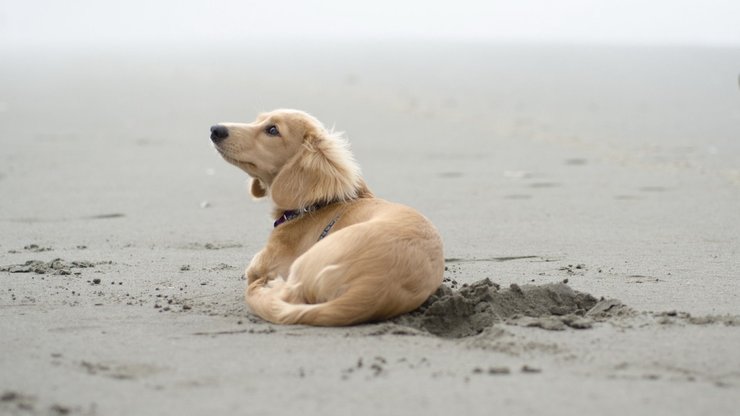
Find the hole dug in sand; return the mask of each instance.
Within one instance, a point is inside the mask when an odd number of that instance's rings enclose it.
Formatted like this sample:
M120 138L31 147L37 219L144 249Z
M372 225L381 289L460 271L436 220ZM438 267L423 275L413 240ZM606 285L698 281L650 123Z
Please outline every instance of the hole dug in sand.
M616 300L597 299L589 294L578 292L563 283L540 285L530 285L520 286L513 284L507 289L501 289L499 285L486 278L456 290L442 285L419 309L394 319L395 323L425 331L441 337L450 338L458 338L476 335L496 323L503 322L516 325L538 327L549 330L563 330L568 327L578 329L590 328L593 322L603 320L613 316L631 314L632 310Z

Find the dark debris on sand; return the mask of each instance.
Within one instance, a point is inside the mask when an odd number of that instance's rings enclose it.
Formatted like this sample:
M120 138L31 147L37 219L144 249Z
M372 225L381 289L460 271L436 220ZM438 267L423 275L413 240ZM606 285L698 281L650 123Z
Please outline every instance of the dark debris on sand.
M38 260L29 260L22 264L4 266L0 267L0 271L11 273L29 273L42 274L65 275L69 275L74 273L71 269L88 268L95 267L96 264L88 261L75 261L67 262L57 257L56 259L46 262Z

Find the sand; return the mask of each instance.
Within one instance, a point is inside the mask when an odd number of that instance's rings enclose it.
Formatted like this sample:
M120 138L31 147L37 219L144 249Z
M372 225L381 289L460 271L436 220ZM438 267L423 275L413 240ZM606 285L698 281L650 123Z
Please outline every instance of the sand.
M0 414L158 415L163 414L530 414L734 414L740 406L740 277L740 216L738 73L740 52L734 49L578 47L466 44L303 45L213 45L94 50L5 50L0 75ZM418 310L392 320L346 328L275 326L253 316L243 302L243 270L271 232L270 205L250 200L244 175L218 158L208 142L208 127L218 121L250 121L258 110L298 107L347 132L367 181L378 196L417 207L437 225L446 244L445 284Z

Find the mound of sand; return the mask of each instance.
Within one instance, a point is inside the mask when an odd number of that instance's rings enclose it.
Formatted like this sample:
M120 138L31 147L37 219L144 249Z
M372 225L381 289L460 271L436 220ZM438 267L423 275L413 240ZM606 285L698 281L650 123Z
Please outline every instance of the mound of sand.
M594 321L602 320L614 315L629 313L631 310L618 301L609 299L597 299L589 294L578 292L563 283L553 284L520 286L513 284L507 289L502 289L487 278L455 290L443 285L417 310L399 317L393 320L398 324L426 331L441 337L456 338L471 336L478 334L495 323L504 322L518 325L539 327L550 330L562 330L568 328L583 329L590 328Z

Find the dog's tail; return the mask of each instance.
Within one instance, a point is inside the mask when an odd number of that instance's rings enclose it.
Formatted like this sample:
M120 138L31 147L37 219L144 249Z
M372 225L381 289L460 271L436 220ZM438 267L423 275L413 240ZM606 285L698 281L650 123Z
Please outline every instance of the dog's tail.
M279 278L266 285L262 282L254 282L247 288L246 301L254 312L264 319L277 324L300 324L320 326L347 326L375 319L381 319L401 313L390 310L377 311L377 297L369 293L368 287L354 286L335 298L322 303L311 304L303 303L292 303L286 300L289 296L285 281Z

